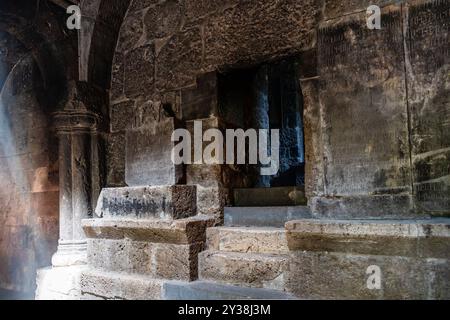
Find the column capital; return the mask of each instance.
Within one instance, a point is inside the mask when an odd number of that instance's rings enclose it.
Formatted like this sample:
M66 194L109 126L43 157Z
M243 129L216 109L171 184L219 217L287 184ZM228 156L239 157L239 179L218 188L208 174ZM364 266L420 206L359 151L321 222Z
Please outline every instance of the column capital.
M93 112L82 110L66 110L53 113L54 127L58 133L85 132L96 132L99 119L98 115Z

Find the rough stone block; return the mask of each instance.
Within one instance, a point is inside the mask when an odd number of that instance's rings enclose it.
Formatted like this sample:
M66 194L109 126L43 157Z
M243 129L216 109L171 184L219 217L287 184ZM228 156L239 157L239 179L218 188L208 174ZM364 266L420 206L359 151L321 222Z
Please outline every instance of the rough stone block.
M343 252L351 254L359 254L414 257L423 258L440 258L445 259L449 257L450 247L450 219L445 219L440 221L388 220L381 221L359 220L323 220L305 219L286 223L287 237L290 250L336 252Z
M169 300L248 300L256 300L260 299L267 300L296 300L294 296L278 290L234 286L230 285L225 285L207 281L196 281L188 283L177 281L169 281L164 284L164 299Z
M163 280L155 279L147 276L137 275L132 275L120 273L98 271L94 270L86 270L81 276L81 290L82 294L81 299L89 299L93 296L105 300L157 300L161 299L162 292Z
M96 210L96 214L101 217L119 219L147 219L152 218L169 219L178 219L190 217L196 214L196 186L160 186L158 187L137 187L115 188L106 188L101 191Z
M211 251L207 250L199 254L199 278L202 280L212 280L217 282L251 287L264 288L283 290L285 285L284 282L288 264L288 260L286 256L281 255L259 254Z
M253 207L276 206L293 206L306 205L307 201L305 195L305 191L303 187L278 187L274 188L260 188L238 189L234 189L234 204L239 207Z
M258 227L270 227L283 228L287 221L307 218L311 218L312 216L310 208L306 206L300 206L290 207L285 206L281 207L225 207L224 210L225 214L224 218L225 226L233 226L235 227L239 226L243 227L247 226Z
M179 183L183 177L183 170L181 165L175 165L172 161L171 157L174 144L171 140L172 134L176 128L174 119L170 118L159 122L152 122L140 127L128 130L126 134L126 164L125 171L126 183L130 186L165 185L171 185Z
M126 238L136 241L143 241L159 243L188 244L199 242L205 242L205 232L206 228L212 226L214 221L209 217L202 217L198 216L192 218L176 220L161 220L157 219L151 220L139 220L95 219L82 220L83 228L87 238L92 239L122 239Z
M449 297L448 285L436 285L433 278L443 276L442 270L432 270L437 265L445 265L444 275L448 276L449 264L448 260L420 259L396 256L366 255L355 255L344 253L336 253L300 251L291 254L287 282L287 290L301 298L316 299L444 299ZM381 271L381 290L367 288L367 281L369 276L366 272L369 266L378 266ZM443 286L447 288L442 290Z
M435 215L450 215L450 106L449 99L450 93L449 89L450 55L448 48L448 44L450 40L450 15L447 1L411 1L408 5L406 38L407 42L406 49L407 62L406 66L408 90L408 104L410 108L410 118L414 189L415 203L418 209Z
M382 24L383 32L374 32L366 27L366 12L354 14L322 23L319 32L318 41L321 111L324 117L322 124L323 132L327 198L337 201L322 201L323 209L333 215L340 197L355 197L357 201L368 201L367 206L360 205L354 212L360 216L371 216L377 208L386 215L398 216L408 215L414 208L411 200L405 198L411 195L411 175L406 88L404 78L405 65L403 57L397 53L403 51L403 32L402 13L400 4L382 8ZM378 201L360 198L365 194L386 196ZM351 203L352 199L346 199L348 207L358 206L358 203ZM405 209L396 211L391 208Z
M155 266L155 277L159 278L175 280L192 281L198 279L198 255L204 248L204 243L202 242L186 245L162 244L157 244L155 247L155 252L153 257Z
M289 250L287 245L287 241L284 229L278 228L249 228L241 227L235 228L223 227L207 228L207 246L208 250L212 250L229 252L258 253L287 253Z

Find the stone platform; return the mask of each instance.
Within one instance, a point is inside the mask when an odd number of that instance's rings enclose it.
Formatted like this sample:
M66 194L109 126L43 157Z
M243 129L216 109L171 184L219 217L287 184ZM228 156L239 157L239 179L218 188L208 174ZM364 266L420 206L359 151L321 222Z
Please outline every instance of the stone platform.
M292 221L286 224L287 240L290 252L289 273L286 281L288 285L286 289L301 298L328 299L450 299L450 219L432 219L428 220L306 220ZM367 269L372 265L380 269L381 285L380 289L369 289L367 282L370 274Z

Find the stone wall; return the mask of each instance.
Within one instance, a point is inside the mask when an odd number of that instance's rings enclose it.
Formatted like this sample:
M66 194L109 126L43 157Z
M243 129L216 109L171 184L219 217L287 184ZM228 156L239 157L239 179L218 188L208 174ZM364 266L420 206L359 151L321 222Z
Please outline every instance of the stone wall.
M128 121L137 117L145 124L163 122L166 117L175 117L183 122L198 119L212 118L204 126L226 127L223 117L218 111L216 71L233 68L254 66L272 59L291 55L312 48L315 43L315 28L319 15L320 1L239 1L235 0L219 1L170 1L132 1L121 28L113 64L111 90L111 129L108 165L108 185L113 186L135 183L125 180L126 162L124 136L135 121ZM200 171L189 165L184 182L196 184L202 176L198 194L198 204L200 213L215 214L220 222L223 205L230 202L228 187L242 184L239 171L235 168L209 167ZM152 177L143 175L138 184L152 183ZM154 149L155 154L162 154L169 144ZM154 144L142 145L151 155ZM166 158L167 166L170 167L170 158Z
M33 58L26 54L14 67L6 80L0 95L0 178L1 182L0 191L0 287L18 291L29 292L34 290L36 269L50 264L50 259L56 248L58 236L58 211L59 203L58 180L58 163L56 145L49 132L49 115L43 109L36 96L36 92L41 89L36 85L40 75Z
M447 85L448 51L446 47L448 40L448 3L444 1L353 1L346 3L328 0L286 1L203 1L177 0L155 1L131 1L121 29L113 63L110 99L111 132L108 147L107 181L109 186L136 185L135 181L125 179L125 168L134 165L127 162L125 136L132 129L142 133L166 122L165 118L177 118L183 127L190 124L184 121L209 118L218 129L229 125L218 107L216 73L238 68L249 67L290 56L298 57L300 85L304 101L306 177L306 190L312 210L318 216L336 217L399 218L449 214L448 147L448 90ZM234 180L245 187L241 172L235 171L228 176L229 168L210 167L198 170L193 165L184 172L186 179L177 177L176 182L199 184L198 201L200 212L214 214L220 219L222 205L230 203L229 192ZM369 30L366 26L366 9L371 3L382 6L382 30ZM141 143L149 156L169 154L170 142L158 147L148 139L149 144ZM153 177L143 174L137 185L152 184Z

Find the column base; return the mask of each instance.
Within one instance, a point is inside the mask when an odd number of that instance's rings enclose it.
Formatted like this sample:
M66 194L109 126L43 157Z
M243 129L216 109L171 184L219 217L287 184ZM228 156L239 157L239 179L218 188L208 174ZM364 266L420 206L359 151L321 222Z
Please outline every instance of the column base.
M57 252L53 255L52 259L52 263L53 267L65 267L81 265L87 265L87 244L86 240L80 241L61 241L60 239Z
M81 296L80 279L82 272L86 270L87 266L85 265L76 265L78 266L58 267L51 267L38 270L37 275L37 286L35 300L80 300Z

